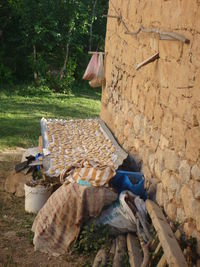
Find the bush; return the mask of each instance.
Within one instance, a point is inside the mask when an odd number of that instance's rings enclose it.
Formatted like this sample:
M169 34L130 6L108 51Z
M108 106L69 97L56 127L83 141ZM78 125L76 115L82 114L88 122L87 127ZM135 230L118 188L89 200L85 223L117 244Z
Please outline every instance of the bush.
M92 224L88 225L85 225L82 230L77 241L74 244L72 249L74 252L81 253L85 253L87 254L91 252L95 252L96 253L102 246L106 246L110 242L109 239L110 235L109 234L109 226L105 225L99 225Z
M61 81L60 79L60 75L56 74L57 75L49 74L49 75L47 79L48 84L51 89L56 92L63 93L65 94L70 93L75 81L75 79L74 75L76 67L76 63L73 59L69 58L67 63L66 70L62 79Z
M8 67L4 66L1 62L0 64L0 86L3 86L1 85L6 84L11 85L13 83L13 79L11 70Z

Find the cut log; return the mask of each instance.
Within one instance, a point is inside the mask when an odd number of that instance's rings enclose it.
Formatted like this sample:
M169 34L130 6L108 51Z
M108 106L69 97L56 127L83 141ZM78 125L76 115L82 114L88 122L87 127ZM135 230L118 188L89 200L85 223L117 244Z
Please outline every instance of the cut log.
M167 266L167 262L164 254L163 254L157 265L157 267L166 267Z
M156 230L166 258L167 262L169 266L185 267L188 266L180 247L168 223L167 222L165 217L160 207L152 201L147 199L146 203L146 207L149 214L152 220L152 222Z
M100 249L97 254L94 260L92 267L102 267L106 266L107 262L107 254L105 249Z
M126 250L126 237L123 235L119 235L116 239L116 246L115 253L113 261L113 267L124 267L124 257Z
M127 245L129 258L129 262L131 267L140 267L142 263L142 256L140 244L138 238L134 235L129 233L127 236Z
M114 256L116 248L116 239L113 239L110 251L109 252L110 255L113 256Z

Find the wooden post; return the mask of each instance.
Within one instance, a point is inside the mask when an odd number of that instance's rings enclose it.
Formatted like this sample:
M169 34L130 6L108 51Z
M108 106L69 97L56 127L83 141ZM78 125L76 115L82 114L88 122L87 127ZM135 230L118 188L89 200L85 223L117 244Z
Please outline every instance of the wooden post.
M150 200L146 200L146 208L151 218L153 224L157 232L159 240L162 246L164 253L166 259L169 266L184 267L188 267L187 263L184 257L180 247L163 213L161 209L157 204Z

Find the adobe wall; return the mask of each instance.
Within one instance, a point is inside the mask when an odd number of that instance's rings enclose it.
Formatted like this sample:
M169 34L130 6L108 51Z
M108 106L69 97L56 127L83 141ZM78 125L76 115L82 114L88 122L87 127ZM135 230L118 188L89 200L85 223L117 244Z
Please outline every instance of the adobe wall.
M142 162L142 170L148 180L157 184L157 202L164 208L170 219L183 223L185 231L188 235L195 236L200 242L200 0L110 0L108 14L116 15L116 11L120 13L129 31L136 31L142 25L146 28L158 28L165 31L172 31L183 35L190 40L190 44L184 44L178 41L159 40L159 37L155 34L140 33L136 36L125 34L126 28L115 18L108 18L107 23L106 46L106 86L102 92L101 117L111 129L119 142L127 152L134 156L137 160ZM156 52L160 53L161 58L136 71L136 64L141 62Z

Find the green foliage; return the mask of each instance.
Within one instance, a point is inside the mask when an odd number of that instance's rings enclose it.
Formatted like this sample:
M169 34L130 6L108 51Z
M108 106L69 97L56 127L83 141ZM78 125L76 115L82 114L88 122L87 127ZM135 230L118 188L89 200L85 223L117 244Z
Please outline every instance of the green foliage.
M13 78L11 70L10 71L9 67L4 66L1 62L0 65L0 86L1 86L5 83L9 84L10 86L13 82Z
M76 63L70 58L67 63L67 67L66 72L62 80L59 75L49 75L47 79L47 83L52 90L56 92L65 93L63 94L68 94L71 92L71 88L73 87L75 79L74 75L76 67Z
M107 13L108 1L104 0L97 1L94 17L92 17L92 13L94 1L86 0L82 1L78 0L68 0L64 1L56 0L44 0L40 1L36 0L2 0L0 4L0 63L0 85L11 83L12 81L19 82L33 81L34 76L33 72L37 73L38 77L37 85L39 85L47 83L54 91L63 92L69 92L69 88L73 85L75 79L80 81L89 59L88 52L90 36L90 28L92 23L93 28L92 41L92 50L98 49L104 50L104 45L106 20L102 15ZM60 72L63 66L66 55L66 48L67 44L69 48L66 70L64 72L64 78L60 80ZM52 70L56 71L57 75L51 75Z
M105 225L99 225L92 224L88 225L85 225L82 230L77 241L74 244L72 248L73 252L80 253L84 253L88 254L91 252L96 253L102 246L106 246L109 242L109 227Z

